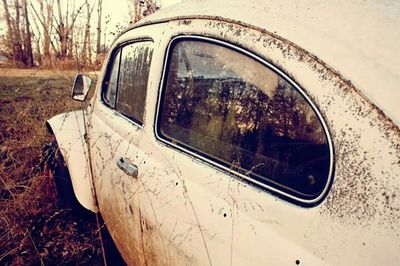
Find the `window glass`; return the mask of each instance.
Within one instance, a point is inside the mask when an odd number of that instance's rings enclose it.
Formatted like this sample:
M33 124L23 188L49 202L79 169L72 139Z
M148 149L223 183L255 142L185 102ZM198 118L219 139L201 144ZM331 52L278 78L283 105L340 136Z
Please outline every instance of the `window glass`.
M108 79L105 83L105 86L104 99L109 106L113 108L115 108L116 93L117 89L118 77L119 68L120 60L120 51L118 51L114 58L114 60L111 67L110 72Z
M121 56L120 71L118 83L118 93L116 107L117 110L126 116L132 119L141 125L143 122L146 94L150 65L153 51L151 42L138 42L127 45L122 48Z
M210 159L262 183L304 199L316 198L326 186L330 167L330 148L322 125L314 110L300 93L286 80L262 63L231 48L203 41L193 40L180 40L175 43L170 53L165 86L161 102L158 131L162 138Z

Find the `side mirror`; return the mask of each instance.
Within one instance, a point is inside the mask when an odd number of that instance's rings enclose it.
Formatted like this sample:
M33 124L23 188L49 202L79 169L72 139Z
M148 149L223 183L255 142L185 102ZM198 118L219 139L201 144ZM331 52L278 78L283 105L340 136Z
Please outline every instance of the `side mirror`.
M85 100L87 95L92 81L91 80L89 77L79 74L78 74L75 79L72 89L72 98L75 100L79 101L83 101Z

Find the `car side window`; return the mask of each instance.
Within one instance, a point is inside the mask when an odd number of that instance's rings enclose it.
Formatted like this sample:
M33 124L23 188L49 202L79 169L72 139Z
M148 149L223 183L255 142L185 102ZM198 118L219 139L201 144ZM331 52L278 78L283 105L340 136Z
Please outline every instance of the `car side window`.
M289 79L259 60L250 56L239 50L217 43L196 39L177 39L171 45L169 52L163 91L160 104L157 133L164 141L223 167L232 170L245 177L251 182L270 188L275 192L282 192L300 199L313 199L319 196L328 184L331 172L330 144L327 138L327 133L314 109Z
M143 124L147 86L151 60L153 51L151 42L139 42L137 43L133 43L122 48L120 70L120 75L118 85L118 95L116 105L117 110L126 116L132 119L139 124Z
M143 124L147 86L153 49L151 41L143 41L129 44L120 47L116 53L103 87L103 100L109 107L114 108L120 113L129 118L139 125Z

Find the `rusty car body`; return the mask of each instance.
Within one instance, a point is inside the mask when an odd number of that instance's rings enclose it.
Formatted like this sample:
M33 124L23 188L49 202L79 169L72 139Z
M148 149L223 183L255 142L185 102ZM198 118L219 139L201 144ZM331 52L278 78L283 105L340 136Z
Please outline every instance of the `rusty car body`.
M400 264L400 88L400 4L394 1L271 1L191 1L159 11L127 29L115 40L106 59L97 84L95 95L84 110L61 114L48 121L69 170L76 197L85 208L101 214L126 263L136 265L394 265ZM283 126L280 116L286 119Z

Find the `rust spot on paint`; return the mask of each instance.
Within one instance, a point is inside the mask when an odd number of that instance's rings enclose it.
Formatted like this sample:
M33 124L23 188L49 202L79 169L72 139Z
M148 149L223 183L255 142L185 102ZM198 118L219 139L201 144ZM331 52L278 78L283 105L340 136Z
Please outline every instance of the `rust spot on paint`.
M334 93L319 104L328 108L336 109L335 114L340 113L348 121L339 128L333 119L328 122L335 145L336 171L335 181L323 207L320 213L339 219L345 223L362 224L366 226L373 224L378 224L387 228L398 227L398 222L400 218L400 203L397 196L400 192L399 184L400 176L400 128L355 88L350 81L335 80ZM342 102L341 111L337 109L338 99ZM332 78L340 79L340 75Z

